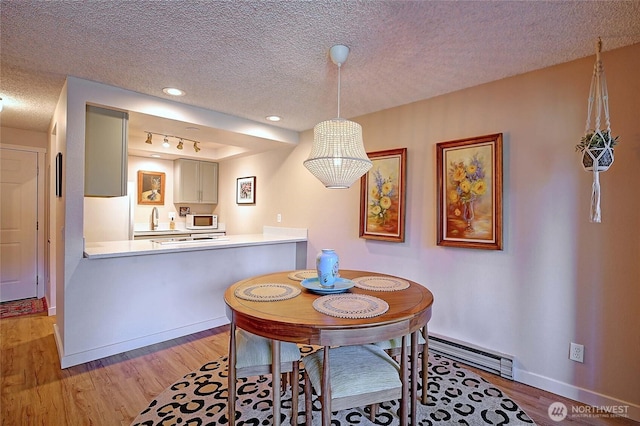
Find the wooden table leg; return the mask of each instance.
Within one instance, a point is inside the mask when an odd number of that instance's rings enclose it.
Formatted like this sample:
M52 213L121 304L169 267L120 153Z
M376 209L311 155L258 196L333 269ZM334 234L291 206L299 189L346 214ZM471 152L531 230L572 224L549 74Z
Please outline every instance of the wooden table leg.
M428 382L428 333L427 324L424 325L423 332L423 337L426 343L423 345L422 358L422 372L423 376L422 379L422 390L421 401L423 405L427 404L428 398L427 388Z
M236 363L236 343L235 332L236 330L235 323L231 320L228 366L228 420L230 426L235 426L235 412L236 390L236 371L235 367Z
M323 371L321 387L322 389L322 426L331 426L331 394L330 379L329 346L325 346L323 356Z
M408 369L407 336L403 334L401 344L401 361L400 366L401 370L402 392L400 412L400 426L406 426L408 421L409 378Z
M417 424L416 420L417 406L417 386L419 378L417 369L418 361L417 363L418 353L418 335L419 331L416 331L411 334L411 415L411 424Z
M280 350L280 341L272 338L272 381L273 403L273 425L280 425L281 387L281 373Z

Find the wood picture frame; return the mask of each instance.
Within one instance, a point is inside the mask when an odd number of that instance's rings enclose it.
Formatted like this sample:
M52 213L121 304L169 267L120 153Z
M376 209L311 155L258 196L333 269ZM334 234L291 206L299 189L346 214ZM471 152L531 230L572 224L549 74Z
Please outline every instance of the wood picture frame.
M502 147L503 137L501 133L446 142L436 143L437 195L437 245L445 246L493 250L502 250L503 225L502 182L502 166L503 158Z
M407 147L389 150L366 153L373 164L370 170L361 177L360 218L360 229L359 234L360 238L396 242L404 242L405 236L405 210L406 188L406 165Z
M140 170L138 172L138 204L149 205L164 205L165 193L165 172L146 171Z
M247 177L237 178L236 191L236 204L255 204L256 200L256 177L254 176Z

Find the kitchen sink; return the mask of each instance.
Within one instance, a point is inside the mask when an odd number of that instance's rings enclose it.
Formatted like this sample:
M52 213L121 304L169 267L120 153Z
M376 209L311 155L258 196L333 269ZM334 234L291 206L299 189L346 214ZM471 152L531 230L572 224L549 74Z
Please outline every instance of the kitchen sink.
M192 236L190 237L164 238L160 239L152 239L151 242L163 245L173 245L186 244L218 242L219 241L227 241L230 239L227 237L219 236L204 236L200 237L196 236Z

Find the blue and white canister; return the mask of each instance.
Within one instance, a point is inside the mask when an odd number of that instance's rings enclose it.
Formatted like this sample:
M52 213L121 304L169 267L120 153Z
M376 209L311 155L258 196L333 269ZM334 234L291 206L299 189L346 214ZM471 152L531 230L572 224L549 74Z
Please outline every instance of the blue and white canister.
M324 249L317 255L316 262L319 284L324 287L333 287L336 279L339 275L339 260L338 256L333 249Z

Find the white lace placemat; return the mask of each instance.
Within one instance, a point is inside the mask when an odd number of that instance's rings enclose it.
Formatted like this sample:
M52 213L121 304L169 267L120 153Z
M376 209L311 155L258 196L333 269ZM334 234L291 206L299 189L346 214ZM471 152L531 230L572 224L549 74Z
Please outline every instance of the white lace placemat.
M277 301L289 299L297 296L301 293L301 289L290 284L282 283L260 283L236 288L234 292L235 296L241 299L253 301Z
M360 294L338 294L336 295L328 295L320 297L313 302L313 306L318 312L335 317L353 319L369 318L384 314L390 308L387 302L376 297Z
M316 278L317 276L317 271L315 270L297 270L299 271L294 271L290 273L289 272L288 278L299 281L302 281L306 279L312 278Z
M366 276L352 279L355 283L355 287L373 291L396 291L406 289L410 287L410 283L405 280L393 277L377 276Z

